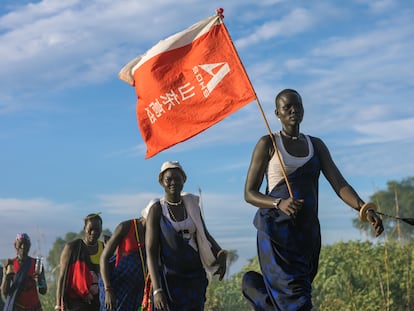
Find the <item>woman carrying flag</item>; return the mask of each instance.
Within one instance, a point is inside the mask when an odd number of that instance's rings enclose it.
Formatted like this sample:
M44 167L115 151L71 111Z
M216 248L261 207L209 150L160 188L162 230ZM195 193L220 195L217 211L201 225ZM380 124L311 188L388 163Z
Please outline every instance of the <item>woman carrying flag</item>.
M300 128L304 113L301 97L297 91L286 88L277 95L275 113L282 125L281 131L261 138L254 149L245 184L245 200L258 208L254 221L257 232L257 247L260 266L262 274L251 271L245 274L243 280L243 293L256 311L261 310L305 311L312 309L311 294L311 284L317 272L321 243L320 226L318 216L318 180L321 171L336 193L345 203L359 212L361 220L370 222L375 230L375 235L379 236L384 230L381 218L375 211L375 204L365 203L344 178L333 161L325 144L318 138L302 134ZM265 176L267 181L266 194L259 191Z

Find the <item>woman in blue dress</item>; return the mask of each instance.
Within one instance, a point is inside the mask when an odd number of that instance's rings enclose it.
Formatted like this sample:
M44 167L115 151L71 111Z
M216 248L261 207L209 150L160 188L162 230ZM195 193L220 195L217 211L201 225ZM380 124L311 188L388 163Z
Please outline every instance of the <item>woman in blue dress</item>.
M135 218L124 221L118 224L114 232L107 242L100 258L100 269L101 273L100 286L101 311L137 311L141 306L144 293L144 288L146 272L145 249L145 219L141 217L140 219Z
M277 94L275 113L282 125L281 131L273 135L274 141L270 135L263 136L257 143L253 152L245 184L245 201L259 208L254 219L254 224L257 229L257 248L259 262L262 274L251 271L245 274L243 280L243 294L256 311L264 310L303 311L312 309L311 294L311 284L317 272L321 243L320 226L318 218L318 180L321 171L338 196L348 205L360 213L360 218L371 223L378 237L383 231L382 220L375 211L375 207L372 203L366 204L344 178L333 161L328 149L321 139L300 133L300 126L304 113L301 96L296 90L286 89ZM267 182L266 193L259 191L265 177ZM280 156L275 152L274 142L275 142ZM289 183L287 186L285 174Z
M155 309L161 311L200 311L204 310L206 288L208 284L207 273L218 274L220 281L226 273L226 266L227 254L208 232L203 219L199 205L199 196L182 192L186 179L186 175L180 163L167 161L162 165L159 175L159 183L164 189L164 198L152 200L142 214L147 219L146 240L147 264L153 287L153 300Z

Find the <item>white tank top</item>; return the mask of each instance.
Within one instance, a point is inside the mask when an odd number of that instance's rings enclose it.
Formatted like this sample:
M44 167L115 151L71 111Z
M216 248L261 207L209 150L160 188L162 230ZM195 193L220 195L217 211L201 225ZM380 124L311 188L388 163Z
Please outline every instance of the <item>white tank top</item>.
M308 135L301 134L307 139L308 149L308 155L304 157L299 157L293 156L288 153L285 148L279 132L274 135L279 152L287 175L291 174L293 172L298 168L302 166L311 159L314 153L314 149L310 139ZM270 192L283 178L284 178L276 151L273 156L270 160L268 165L267 174L268 188Z
M167 217L171 223L174 229L183 236L184 239L188 241L189 245L191 245L194 249L194 250L198 251L198 248L195 239L196 228L194 222L188 214L188 211L186 212L187 216L184 220L176 222L170 215L167 204L164 199L160 199L160 201L162 208L162 212L165 217ZM186 208L185 204L183 208Z

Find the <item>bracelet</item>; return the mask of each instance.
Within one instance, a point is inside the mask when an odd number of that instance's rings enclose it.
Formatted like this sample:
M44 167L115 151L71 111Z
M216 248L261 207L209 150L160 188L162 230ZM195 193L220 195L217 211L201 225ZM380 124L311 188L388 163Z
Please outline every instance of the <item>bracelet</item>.
M8 265L7 263L6 270L6 275L9 274L14 273L13 265L9 263Z
M54 310L62 310L61 306L56 305L54 308Z
M105 292L107 292L113 289L112 288L111 286L107 286L106 288L105 286Z
M273 203L274 208L278 210L279 210L279 205L282 200L281 198L276 198L274 202Z
M154 296L159 293L164 291L163 290L162 288L159 288L153 291L153 296Z
M217 259L221 254L222 253L227 252L223 249L222 249L218 251L216 257Z
M359 213L359 217L362 222L368 222L367 216L367 212L370 211L370 210L375 212L377 209L376 205L374 203L370 202L366 203L364 203L360 209Z

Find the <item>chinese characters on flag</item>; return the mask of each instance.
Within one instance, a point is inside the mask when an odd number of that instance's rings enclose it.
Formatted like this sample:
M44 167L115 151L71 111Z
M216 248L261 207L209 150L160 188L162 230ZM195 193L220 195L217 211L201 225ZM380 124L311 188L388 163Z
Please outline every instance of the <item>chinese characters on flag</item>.
M138 98L136 111L141 134L147 146L146 158L150 158L163 150L188 139L205 130L255 99L256 95L220 16L210 17L195 24L189 28L166 39L161 41L144 54L139 56L127 64L119 73L120 78L135 87Z

